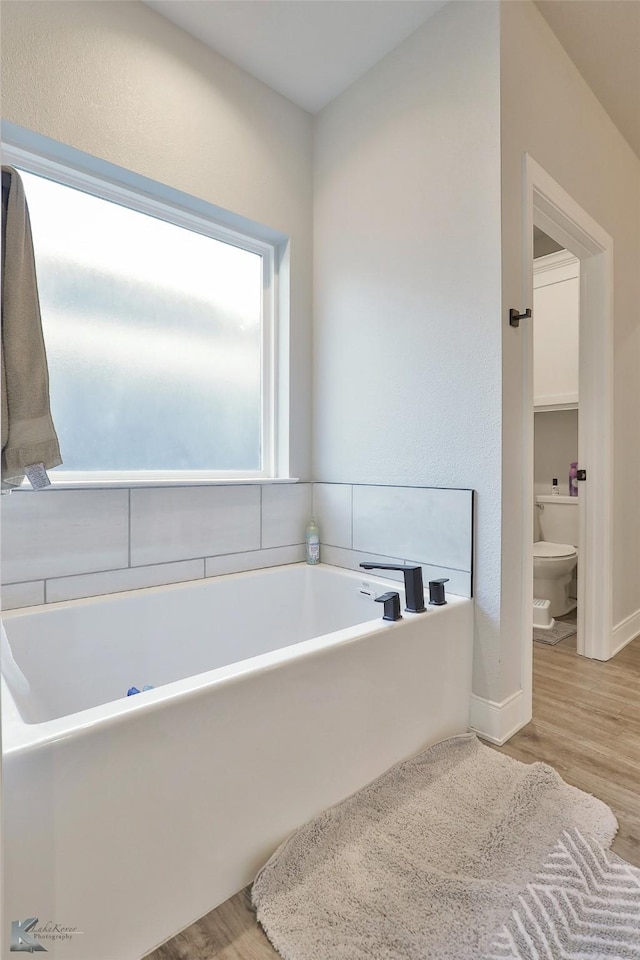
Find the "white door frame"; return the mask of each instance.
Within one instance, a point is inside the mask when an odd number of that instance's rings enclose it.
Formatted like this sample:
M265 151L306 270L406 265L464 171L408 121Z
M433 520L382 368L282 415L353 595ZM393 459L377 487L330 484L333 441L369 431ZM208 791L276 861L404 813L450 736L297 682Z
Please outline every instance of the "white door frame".
M612 618L612 447L613 421L613 240L533 158L526 153L524 163L523 305L533 305L533 228L535 224L580 260L579 466L587 471L587 481L580 484L579 508L578 619L579 653L590 658L608 660L613 655ZM523 424L524 472L523 527L525 548L522 589L523 605L522 658L522 678L528 715L531 715L532 680L533 518L534 488L533 449L534 441L533 394L533 324L525 322L523 332Z

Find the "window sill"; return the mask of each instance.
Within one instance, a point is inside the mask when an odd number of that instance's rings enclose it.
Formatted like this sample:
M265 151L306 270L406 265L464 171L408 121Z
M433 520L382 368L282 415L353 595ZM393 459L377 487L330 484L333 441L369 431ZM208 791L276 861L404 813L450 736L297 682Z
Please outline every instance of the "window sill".
M146 479L113 480L103 479L88 480L84 479L75 481L67 480L61 480L57 481L51 476L51 487L43 488L49 491L58 490L154 488L205 486L221 486L291 484L301 482L298 478L257 478L253 477L241 478L187 479L156 479L152 480ZM11 491L13 493L36 492L26 480L22 486Z

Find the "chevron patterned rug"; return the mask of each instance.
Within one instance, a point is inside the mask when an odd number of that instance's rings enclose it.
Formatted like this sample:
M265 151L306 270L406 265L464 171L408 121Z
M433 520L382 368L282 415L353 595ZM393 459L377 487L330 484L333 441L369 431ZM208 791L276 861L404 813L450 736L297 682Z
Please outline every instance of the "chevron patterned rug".
M640 956L640 869L625 862L592 839L587 839L575 830L565 831L533 882L528 884L483 960L606 960L638 960Z
M258 920L283 960L570 960L640 960L640 873L605 851L617 829L614 813L600 801L564 783L555 770L542 763L522 764L483 745L471 734L451 738L394 767L360 791L327 810L292 834L273 855L254 881L252 896ZM596 839L592 846L583 837Z

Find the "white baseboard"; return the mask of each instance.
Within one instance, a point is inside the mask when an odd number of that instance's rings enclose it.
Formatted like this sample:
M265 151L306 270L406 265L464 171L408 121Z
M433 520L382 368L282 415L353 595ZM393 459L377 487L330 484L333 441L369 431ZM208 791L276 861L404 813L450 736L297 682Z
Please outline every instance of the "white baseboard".
M611 655L612 657L619 653L623 648L640 634L640 609L626 618L615 626L612 633Z
M503 744L532 718L525 715L525 700L524 691L520 690L500 703L472 695L470 715L470 727L479 737L497 745Z

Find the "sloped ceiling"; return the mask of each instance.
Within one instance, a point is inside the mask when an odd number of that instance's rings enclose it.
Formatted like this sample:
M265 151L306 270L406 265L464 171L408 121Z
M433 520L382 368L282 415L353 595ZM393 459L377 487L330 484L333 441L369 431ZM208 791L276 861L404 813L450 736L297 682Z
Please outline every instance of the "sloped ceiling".
M315 113L360 77L373 65L445 5L446 0L146 0L147 5L306 110Z
M148 6L311 113L317 112L444 6L447 0L145 0ZM536 6L631 147L640 157L640 0L535 0Z
M640 0L536 0L537 7L582 75L614 122L636 153L640 157Z

